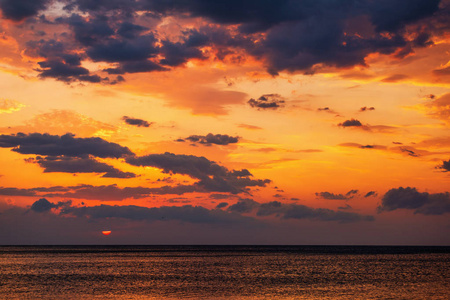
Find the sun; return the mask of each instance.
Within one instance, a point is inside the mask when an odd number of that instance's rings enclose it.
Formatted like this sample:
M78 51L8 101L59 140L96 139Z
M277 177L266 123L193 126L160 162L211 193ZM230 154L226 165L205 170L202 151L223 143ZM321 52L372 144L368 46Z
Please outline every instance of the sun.
M102 231L102 234L105 235L110 235L111 233L110 229L109 231Z

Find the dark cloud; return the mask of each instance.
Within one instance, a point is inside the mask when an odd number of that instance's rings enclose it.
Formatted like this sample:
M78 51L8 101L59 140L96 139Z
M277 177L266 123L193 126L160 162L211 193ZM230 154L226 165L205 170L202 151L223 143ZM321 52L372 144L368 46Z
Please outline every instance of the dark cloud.
M57 205L50 202L46 199L45 198L41 198L33 203L31 207L31 210L37 212L44 212L49 211L53 208L56 208L57 206Z
M247 103L252 107L260 109L277 109L282 106L284 105L285 101L279 94L266 94L264 95L263 95L257 99L256 100L252 98Z
M332 109L331 109L328 107L322 107L324 108L319 108L316 110L326 112L333 114L337 114L337 112Z
M420 155L410 148L402 147L400 147L399 150L404 153L405 153L409 156L415 157L419 157Z
M87 49L86 53L93 61L117 62L140 61L144 61L158 54L158 50L155 45L157 41L153 35L147 35L143 36L140 36L132 40L110 39L92 46Z
M357 190L351 190L344 195L347 197L351 197L349 198L353 197L358 194L359 191Z
M123 119L127 124L139 127L149 127L154 123L150 123L146 121L141 119L133 118L127 116L123 116L125 117L122 117L122 121Z
M227 202L226 202L222 202L220 203L215 207L218 209L224 208L229 205L228 204Z
M338 124L338 126L343 127L358 128L356 129L364 130L370 132L374 132L391 133L395 132L397 129L397 127L384 125L372 125L368 124L364 125L358 120L352 118L352 119L344 121L344 122Z
M240 200L236 203L228 207L227 211L231 212L242 213L248 213L255 209L259 206L259 203L251 199L245 198L247 199L242 199Z
M346 200L348 199L347 196L346 196L342 194L336 194L328 192L322 192L318 193L315 193L316 196L324 199L331 200Z
M193 44L191 47L187 41L183 43L173 43L169 41L162 41L161 54L164 55L164 59L160 60L160 64L173 67L185 64L188 60L193 58L203 60L207 58L200 49L196 48L201 45Z
M425 47L433 44L432 37L441 33L447 22L445 5L439 8L440 0L410 0L406 8L403 0L358 1L296 0L237 1L233 0L227 2L199 0L186 1L182 0L163 1L155 0L138 1L134 0L110 1L64 0L65 9L71 16L58 18L53 23L68 25L75 40L78 52L93 60L120 64L114 73L148 72L184 65L189 59L205 59L211 51L217 59L222 60L237 53L242 52L264 62L269 73L275 75L280 71L313 73L322 67L350 67L358 65L366 66L366 56L375 53L393 55L400 60L417 47ZM180 17L200 17L210 24L196 29L183 30L175 39L168 38L153 28L140 25L145 18L162 19L169 16ZM37 15L50 1L1 0L0 5L4 17L17 21ZM42 77L53 77L63 80L73 79L95 82L100 79L76 74L84 70L61 61L57 63L48 61L46 72ZM259 103L255 100L254 105L262 104L266 108L277 108L277 103ZM146 67L138 69L139 64L127 65L129 61L147 63ZM416 34L412 36L406 26L412 26ZM44 18L35 21L50 22ZM216 25L236 25L228 27ZM205 51L205 46L212 50Z
M53 203L44 198L41 198L33 203L30 208L32 211L40 213L48 212L49 211L53 208L61 208L65 209L71 207L72 203L72 201L61 201L56 204Z
M361 122L359 120L355 119L349 119L351 120L347 120L342 123L339 123L338 126L347 127L359 127L363 126Z
M128 62L124 62L120 63L118 67L114 68L110 68L103 70L105 71L109 74L123 74L121 75L128 73L137 73L157 71L167 71L168 69L161 66L154 62L147 60L143 60L145 61Z
M441 166L440 164L437 168L442 170L444 172L450 172L450 160L446 161L443 161Z
M210 210L200 206L195 206L187 205L179 207L175 206L164 206L151 208L131 205L123 206L112 206L108 205L92 206L89 207L85 206L78 207L72 206L70 202L62 202L54 204L45 199L41 199L33 203L31 209L36 212L45 212L53 208L62 206L60 215L70 215L78 217L86 217L90 219L103 219L118 218L139 221L177 221L191 223L207 223L214 224L251 222L253 219L236 214L232 214L219 209Z
M335 211L323 208L313 208L302 205L292 204L283 204L277 201L273 201L267 203L261 204L257 212L257 216L263 216L276 215L284 219L310 219L324 221L337 221L342 223L362 221L373 221L374 217L369 215L365 215L349 212Z
M110 185L96 186L84 184L82 185L62 187L64 186L43 187L39 187L27 189L8 188L0 187L0 195L21 196L59 197L81 199L107 201L119 201L130 198L137 199L145 198L154 195L181 195L186 193L199 192L203 192L203 190L197 186L193 185L185 185L165 186L152 188L144 187L126 187L122 188L117 186L116 184Z
M234 194L246 191L248 187L255 186L263 187L271 181L267 179L250 179L251 174L248 170L230 171L226 168L218 164L203 157L199 157L190 155L178 155L167 152L163 154L152 154L140 157L130 157L126 158L127 163L137 166L149 166L159 168L165 173L182 174L201 180L196 185L208 191L221 192L229 192Z
M140 157L129 157L126 159L127 163L137 166L149 166L162 169L164 173L182 174L190 176L194 178L203 179L209 176L225 176L229 172L225 167L221 166L214 162L207 159L208 158L189 155L178 155L167 152L163 154L152 154Z
M330 108L329 107L326 107L322 108L318 108L318 111L330 111Z
M10 188L0 187L0 195L11 196L35 196L37 192L31 189L26 189Z
M198 189L194 186L185 185L167 186L154 188L140 187L127 187L121 188L114 184L113 185L103 186L95 186L87 185L76 187L71 191L63 193L46 194L46 196L54 196L59 197L83 199L107 201L120 201L129 198L138 199L147 197L151 195L158 195L173 194L180 195L193 192Z
M110 78L101 78L99 75L91 74L89 70L81 66L83 58L79 53L67 48L71 47L61 41L53 39L45 40L42 39L38 41L27 41L24 53L29 56L36 58L44 58L45 60L38 62L39 68L36 70L40 72L39 77L44 78L53 78L68 83L72 82L76 80L95 83L103 82L107 82Z
M15 21L21 21L29 17L36 15L40 11L46 8L46 5L51 1L47 0L0 0L0 9L1 7L3 17Z
M137 37L138 36L143 32L148 29L148 28L135 24L131 23L128 21L124 21L124 22L120 24L120 26L117 31L118 34L123 37L128 39L132 39Z
M232 198L236 196L232 195L226 194L212 194L208 197L211 199L219 200Z
M389 190L383 197L381 204L378 208L378 212L391 211L399 209L407 209L414 210L414 214L437 215L441 215L446 213L450 213L450 192L432 194L425 192L422 193L417 191L416 188L406 187L407 188L400 187Z
M350 210L353 208L349 205L347 204L344 206L339 206L338 209L341 210Z
M110 178L133 178L137 176L134 173L121 171L105 163L99 162L94 159L90 158L66 157L47 157L43 158L38 156L34 161L42 167L46 173L53 172L78 173L106 173L101 177Z
M224 134L215 134L209 133L205 136L199 135L192 135L184 139L180 139L177 141L182 141L187 140L193 143L197 143L201 144L208 145L208 146L213 144L220 145L226 145L234 143L236 143L239 141L239 137L235 137Z
M39 76L43 78L49 77L54 78L58 80L66 82L70 82L76 79L82 81L97 83L102 81L101 77L97 75L88 75L90 74L89 70L85 68L78 65L74 65L64 60L58 59L53 59L44 61L38 63L41 68Z
M23 154L31 154L55 156L83 157L87 155L90 155L102 158L118 158L133 154L127 147L120 146L119 144L108 142L99 137L83 138L77 138L72 134L66 134L61 136L55 135L36 133L27 134L21 133L10 135L0 135L0 148L14 148L11 150Z
M399 29L410 23L414 22L431 15L438 10L440 0L416 0L408 1L408 9L405 9L403 0L382 0L381 1L369 2L368 8L372 10L370 13L372 21L378 32L387 31L391 32Z
M365 107L361 107L359 111L362 112L368 111L372 111L376 109L373 107L369 107L363 106Z
M328 192L325 192L315 193L316 196L327 200L348 200L356 196L360 192L357 190L353 190L353 189L349 191L344 195L342 194L336 194Z
M363 196L366 198L372 196L377 196L377 192L373 191L370 191Z

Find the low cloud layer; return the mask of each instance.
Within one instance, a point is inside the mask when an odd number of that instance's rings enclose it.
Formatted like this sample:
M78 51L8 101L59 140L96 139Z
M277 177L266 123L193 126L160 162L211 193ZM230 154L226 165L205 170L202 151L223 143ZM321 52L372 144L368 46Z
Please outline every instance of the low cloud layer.
M413 210L415 214L434 215L441 215L446 213L450 213L450 193L438 193L432 194L425 192L418 192L416 188L406 187L407 188L400 187L389 190L383 197L381 204L378 208L379 212L393 211L399 209L404 209Z

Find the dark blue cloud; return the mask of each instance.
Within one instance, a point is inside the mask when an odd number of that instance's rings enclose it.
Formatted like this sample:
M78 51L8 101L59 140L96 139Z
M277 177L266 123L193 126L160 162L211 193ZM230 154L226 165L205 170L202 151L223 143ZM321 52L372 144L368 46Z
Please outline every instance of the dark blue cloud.
M16 21L21 21L29 17L35 16L38 12L46 8L46 5L51 1L47 0L0 0L0 9L1 7L3 17L9 19Z
M312 208L304 205L290 204L283 204L277 201L272 201L272 202L261 204L257 212L257 216L265 216L276 215L284 219L310 219L324 221L335 221L343 223L362 221L373 221L374 217L370 215L362 215L357 213L331 210L323 208Z
M177 141L182 141L187 140L193 143L197 143L207 145L215 144L218 145L226 145L234 143L238 143L239 137L235 137L225 134L216 134L208 133L206 136L202 135L192 135L184 139L180 139Z
M133 118L126 116L125 116L122 118L127 124L139 127L150 127L150 125L153 124L146 121L141 119Z
M44 158L40 157L37 157L36 162L40 167L44 168L44 173L53 172L76 173L105 173L102 177L109 178L133 178L137 176L134 173L121 171L105 163L99 162L94 159L90 158L66 157L48 157Z
M377 208L379 212L390 211L401 209L405 209L414 210L414 214L439 215L447 213L450 213L450 192L432 194L425 192L418 192L416 188L406 187L407 188L400 187L389 190L383 197L381 205Z
M36 133L26 134L22 133L18 133L15 135L0 135L0 148L14 148L11 150L23 154L31 154L55 156L83 157L87 155L91 155L102 158L118 158L134 154L127 148L115 143L112 143L97 137L85 138L77 138L72 134L66 134L61 136L55 135Z

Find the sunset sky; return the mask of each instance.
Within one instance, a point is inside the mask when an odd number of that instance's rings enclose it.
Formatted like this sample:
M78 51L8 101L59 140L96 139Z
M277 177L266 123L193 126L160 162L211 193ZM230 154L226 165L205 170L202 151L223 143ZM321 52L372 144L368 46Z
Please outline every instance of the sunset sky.
M450 245L450 0L247 0L243 1L177 0L0 0L0 244L349 244ZM101 231L112 231L107 237Z

